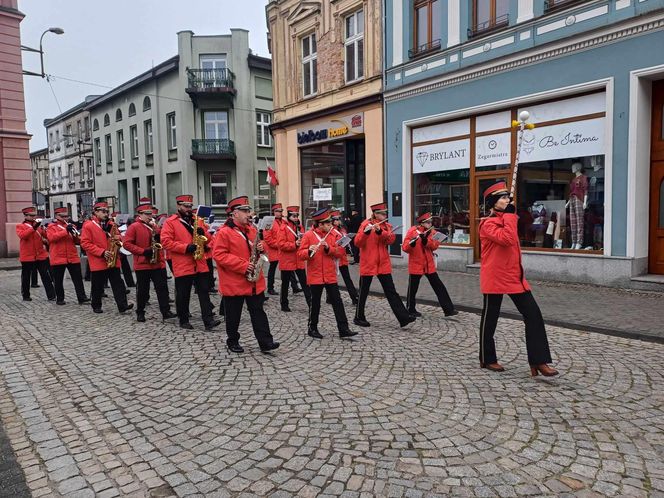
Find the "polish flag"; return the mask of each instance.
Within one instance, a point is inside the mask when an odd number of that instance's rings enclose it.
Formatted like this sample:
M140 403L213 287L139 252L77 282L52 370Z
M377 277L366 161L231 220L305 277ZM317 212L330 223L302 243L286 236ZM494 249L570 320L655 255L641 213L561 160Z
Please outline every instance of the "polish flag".
M269 163L266 158L267 170L268 180L270 185L275 186L279 185L279 181L277 177L276 172L269 164Z

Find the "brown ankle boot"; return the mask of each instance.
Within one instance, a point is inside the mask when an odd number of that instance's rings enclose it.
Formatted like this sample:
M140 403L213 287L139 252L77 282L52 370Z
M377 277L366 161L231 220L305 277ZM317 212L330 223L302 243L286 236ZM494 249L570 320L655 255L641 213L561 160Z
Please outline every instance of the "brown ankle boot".
M559 375L558 371L546 364L541 364L539 365L531 365L530 370L531 368L531 376L535 377L536 376L541 373L542 375L547 377Z
M481 368L483 368L496 372L502 372L505 370L504 367L497 362L493 363L482 363L480 364Z

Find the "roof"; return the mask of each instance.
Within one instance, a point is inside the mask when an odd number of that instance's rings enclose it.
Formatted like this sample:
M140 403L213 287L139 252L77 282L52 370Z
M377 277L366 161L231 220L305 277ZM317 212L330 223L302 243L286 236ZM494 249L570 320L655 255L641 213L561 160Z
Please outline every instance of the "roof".
M268 71L272 71L272 59L252 54L248 54L248 64L250 68L258 69L262 69Z
M31 158L34 157L41 155L47 155L48 153L48 148L47 147L29 153Z
M47 127L58 122L60 122L77 113L85 109L86 105L90 102L99 97L99 95L91 95L87 96L83 102L82 102L53 118L45 119L43 123L45 127Z
M159 64L151 69L139 75L120 85L94 100L85 108L89 110L107 102L122 94L142 85L172 71L178 70L179 64L179 56L176 55Z

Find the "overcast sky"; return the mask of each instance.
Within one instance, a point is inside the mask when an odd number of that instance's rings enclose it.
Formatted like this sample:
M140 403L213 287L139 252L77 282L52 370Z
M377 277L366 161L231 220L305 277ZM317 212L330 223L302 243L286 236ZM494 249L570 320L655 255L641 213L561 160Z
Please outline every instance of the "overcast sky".
M61 77L114 87L177 54L177 31L190 30L197 35L230 34L230 28L248 28L250 46L255 54L268 57L266 33L265 10L266 0L19 0L19 8L26 16L21 24L21 43L38 49L40 33L51 27L62 27L66 32L62 35L49 33L44 36L45 72L56 76L51 82L53 93L46 80L32 76L24 76L28 133L33 135L30 146L31 152L47 146L43 120L60 114L56 97L62 112L82 102L86 95L106 93L108 88L72 82L57 78ZM39 73L39 53L23 52L23 69Z

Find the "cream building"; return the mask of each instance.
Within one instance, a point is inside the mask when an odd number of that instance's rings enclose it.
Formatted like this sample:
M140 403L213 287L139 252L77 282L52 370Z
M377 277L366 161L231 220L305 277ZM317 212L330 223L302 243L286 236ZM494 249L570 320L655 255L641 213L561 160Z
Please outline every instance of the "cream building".
M382 29L381 3L358 0L303 2L296 0L271 0L266 7L269 42L273 60L274 120L272 127L276 149L276 168L280 183L276 194L281 203L302 205L305 222L319 207L332 206L348 212L354 208L365 214L370 205L384 200L383 150L382 77L381 37Z

